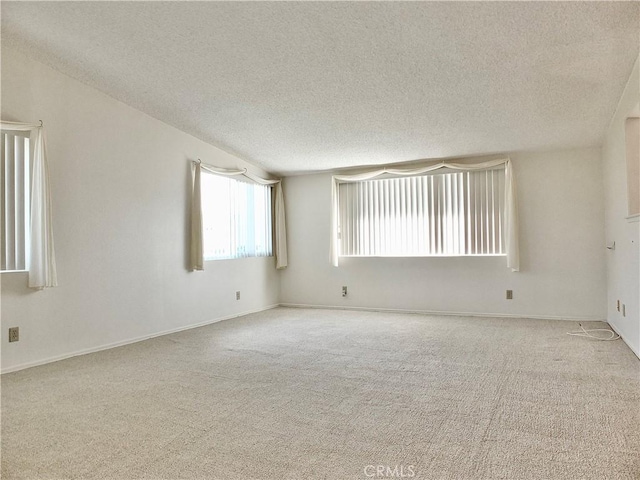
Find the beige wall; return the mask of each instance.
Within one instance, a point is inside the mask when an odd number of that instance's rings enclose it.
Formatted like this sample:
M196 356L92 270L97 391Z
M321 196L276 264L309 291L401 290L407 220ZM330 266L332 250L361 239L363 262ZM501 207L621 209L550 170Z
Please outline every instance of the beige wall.
M602 150L603 162L602 172L605 185L605 197L606 239L609 244L615 243L617 248L608 252L607 261L608 321L623 338L636 354L640 357L640 218L628 219L628 211L625 124L626 118L632 113L637 116L637 107L640 100L640 82L639 61L637 61L608 130ZM626 306L626 317L616 309L617 299Z
M279 280L273 258L252 258L230 261L206 262L206 272L190 273L186 268L189 179L189 160L198 158L223 167L247 166L257 173L263 173L232 156L150 117L68 77L10 50L2 49L2 119L29 122L44 120L51 174L59 287L36 293L26 288L26 274L1 274L2 371L18 367L267 307L278 302ZM20 342L8 344L7 339L9 326L20 326ZM235 290L242 291L240 302L235 300Z
M554 318L605 319L605 264L603 198L599 148L579 150L512 155L518 190L520 223L521 272L514 273L507 269L505 257L395 258L342 258L338 269L330 265L329 258L329 229L330 175L324 174L290 177L285 182L289 236L289 268L282 273L281 301L293 304L383 308L435 312L492 314ZM505 300L505 289L514 290L514 300ZM341 298L342 285L348 286L349 295Z

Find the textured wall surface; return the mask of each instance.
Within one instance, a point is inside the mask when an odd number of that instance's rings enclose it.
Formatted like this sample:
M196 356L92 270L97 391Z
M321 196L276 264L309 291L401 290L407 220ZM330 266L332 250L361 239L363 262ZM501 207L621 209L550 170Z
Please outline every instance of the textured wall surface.
M41 118L45 126L51 174L54 230L57 254L59 287L39 292L28 290L26 274L5 274L1 275L2 295L2 370L208 321L266 307L279 301L279 281L273 257L207 262L205 272L189 273L186 268L190 181L189 160L198 158L225 167L248 166L243 162L47 67L4 48L2 54L2 120L36 122ZM20 342L7 344L8 326L20 326ZM235 290L242 290L241 301L235 301Z
M290 248L288 269L282 273L282 302L295 304L364 307L467 313L598 319L605 319L605 257L603 219L603 193L599 148L567 151L512 155L518 190L520 226L521 272L514 273L507 269L505 257L393 258L343 258L338 268L331 266L329 259L329 230L330 174L288 177L285 183ZM505 289L514 290L514 300L505 300ZM349 287L347 298L340 297L343 284Z

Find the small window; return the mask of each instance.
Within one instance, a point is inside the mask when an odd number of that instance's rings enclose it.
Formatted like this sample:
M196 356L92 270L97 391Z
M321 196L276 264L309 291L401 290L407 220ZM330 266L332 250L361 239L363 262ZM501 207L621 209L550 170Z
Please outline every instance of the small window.
M29 133L2 131L1 136L0 180L2 187L1 212L0 227L1 249L0 272L25 271L28 267L28 253L30 222L29 206L30 174L30 152Z
M445 256L506 255L504 230L505 208L505 170L501 169L459 172L374 180L339 184L339 249L341 256Z
M204 260L272 256L272 220L271 187L244 182L228 177L203 172L201 182Z

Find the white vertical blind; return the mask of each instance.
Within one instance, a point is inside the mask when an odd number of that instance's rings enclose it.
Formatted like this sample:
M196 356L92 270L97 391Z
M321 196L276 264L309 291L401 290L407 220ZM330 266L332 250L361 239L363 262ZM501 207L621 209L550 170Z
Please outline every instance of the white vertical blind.
M25 271L28 265L29 225L29 166L30 162L29 153L29 133L21 134L17 132L1 132L0 181L2 186L1 213L1 232L0 236L2 244L0 266L1 271Z
M340 256L448 256L471 255L505 255L506 251L503 237L505 212L505 171L503 167L498 169L444 173L343 183L338 184L339 212L338 225Z
M202 222L203 232L203 248L204 258L208 260L217 259L272 255L272 234L271 187L244 182L231 178L203 172L201 179Z

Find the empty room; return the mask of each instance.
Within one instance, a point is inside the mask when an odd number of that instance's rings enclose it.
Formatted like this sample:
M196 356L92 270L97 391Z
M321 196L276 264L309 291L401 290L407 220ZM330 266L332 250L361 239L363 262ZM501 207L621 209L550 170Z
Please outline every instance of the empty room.
M0 4L1 35L0 278L1 477L9 479L452 479L640 479L640 2L87 2L4 2Z

